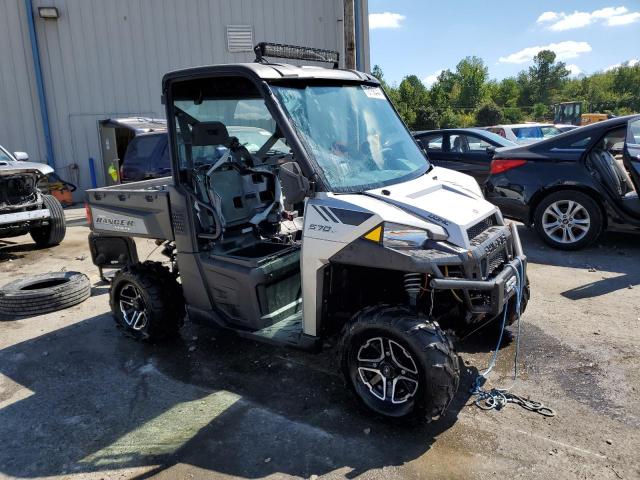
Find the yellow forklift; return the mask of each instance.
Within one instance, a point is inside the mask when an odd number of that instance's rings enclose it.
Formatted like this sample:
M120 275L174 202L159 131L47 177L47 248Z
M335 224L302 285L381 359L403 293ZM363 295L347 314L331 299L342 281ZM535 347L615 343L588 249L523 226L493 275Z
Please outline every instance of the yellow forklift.
M554 124L567 124L579 126L587 125L612 118L611 114L599 113L582 113L582 102L573 101L575 102L565 102L554 104Z

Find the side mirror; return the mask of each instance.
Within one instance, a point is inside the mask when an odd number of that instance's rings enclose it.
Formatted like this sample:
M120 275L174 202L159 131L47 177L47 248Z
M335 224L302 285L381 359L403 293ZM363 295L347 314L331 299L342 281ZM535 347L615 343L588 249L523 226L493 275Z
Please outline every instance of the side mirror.
M295 162L288 162L281 165L280 167L278 176L281 184L282 192L287 204L292 205L303 201L310 191L310 185L308 180L303 174L299 165Z
M19 161L28 161L29 159L29 157L27 153L25 152L21 152L17 151L19 152L14 152L14 157Z

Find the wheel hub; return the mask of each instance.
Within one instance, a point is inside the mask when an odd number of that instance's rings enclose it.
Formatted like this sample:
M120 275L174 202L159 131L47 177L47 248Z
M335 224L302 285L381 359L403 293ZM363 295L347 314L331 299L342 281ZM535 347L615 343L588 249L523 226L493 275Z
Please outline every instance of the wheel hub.
M134 330L142 330L147 324L148 319L146 306L143 298L138 289L135 285L128 283L121 288L119 296L119 306L123 319L127 326L128 326Z
M407 402L416 394L419 384L419 377L416 363L411 353L396 341L383 337L375 337L366 341L360 348L357 355L357 367L358 377L363 387L372 395L381 401L393 404L401 404Z
M577 202L572 200L558 200L547 207L544 212L542 218L542 227L546 235L557 242L569 244L577 242L583 239L588 233L590 228L591 220L588 212L584 206Z
M383 363L380 367L380 369L384 377L388 379L393 379L396 375L395 371L393 367L385 363Z

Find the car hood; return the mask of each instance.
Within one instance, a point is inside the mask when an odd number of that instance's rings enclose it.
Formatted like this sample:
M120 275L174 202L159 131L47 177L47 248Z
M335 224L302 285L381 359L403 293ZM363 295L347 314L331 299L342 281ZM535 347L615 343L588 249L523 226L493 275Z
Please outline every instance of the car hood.
M450 242L462 247L468 247L468 240L466 230L488 216L496 212L496 207L484 199L480 188L473 177L459 172L439 167L435 167L426 174L414 180L380 189L376 189L366 192L380 200L389 202L429 222L443 227L448 233Z
M49 165L36 162L14 161L0 161L0 175L12 175L22 173L37 173L41 175L47 175L55 171Z

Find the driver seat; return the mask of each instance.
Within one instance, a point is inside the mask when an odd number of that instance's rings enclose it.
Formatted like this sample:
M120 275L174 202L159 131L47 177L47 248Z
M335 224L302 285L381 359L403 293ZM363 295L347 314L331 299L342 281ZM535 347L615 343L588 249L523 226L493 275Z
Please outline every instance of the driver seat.
M224 229L246 231L247 227L263 227L270 223L271 231L276 229L280 221L281 200L278 179L268 167L254 168L251 155L238 141L237 137L230 137L226 126L220 121L195 123L192 128L192 146L197 147L223 147L227 152L205 173L204 185L208 195L208 200L218 211Z

